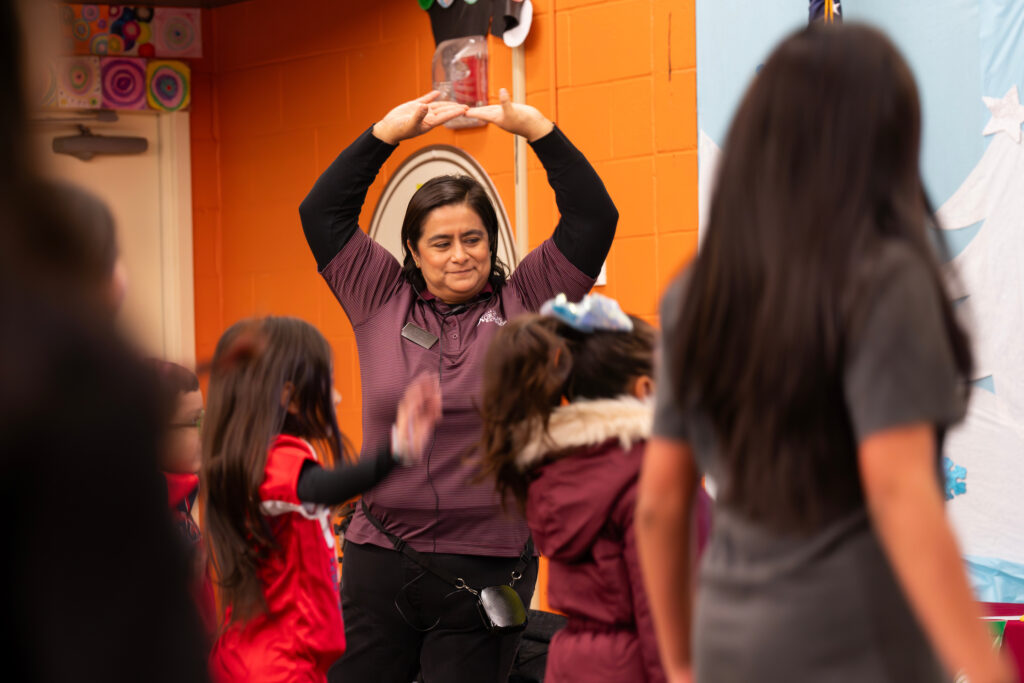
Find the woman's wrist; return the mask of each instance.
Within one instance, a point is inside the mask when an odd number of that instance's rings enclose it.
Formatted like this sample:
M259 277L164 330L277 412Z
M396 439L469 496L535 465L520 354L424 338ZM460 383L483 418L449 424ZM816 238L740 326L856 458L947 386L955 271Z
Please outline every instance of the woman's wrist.
M400 142L390 130L386 123L383 121L379 121L372 127L372 135L385 143L394 146Z
M554 123L545 117L541 116L537 121L531 123L529 129L524 136L527 138L528 142L533 143L551 133L554 128Z

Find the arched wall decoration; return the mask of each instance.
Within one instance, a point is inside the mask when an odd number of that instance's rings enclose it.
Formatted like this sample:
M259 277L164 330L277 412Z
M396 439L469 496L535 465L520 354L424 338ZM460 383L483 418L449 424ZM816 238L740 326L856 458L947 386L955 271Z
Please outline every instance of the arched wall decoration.
M388 182L374 210L368 235L383 246L401 262L404 258L400 237L401 227L409 201L417 189L430 179L442 175L468 175L481 183L496 210L498 221L498 257L513 270L520 260L516 250L516 242L509 218L499 193L484 169L474 158L464 151L450 145L433 145L417 151L403 162Z

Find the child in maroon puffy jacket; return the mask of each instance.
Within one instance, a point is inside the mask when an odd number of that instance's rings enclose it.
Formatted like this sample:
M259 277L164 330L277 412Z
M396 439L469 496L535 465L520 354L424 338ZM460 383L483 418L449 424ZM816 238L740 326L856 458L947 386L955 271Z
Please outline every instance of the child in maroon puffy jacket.
M559 298L545 305L541 315L526 315L507 324L492 342L485 365L483 455L483 475L494 477L499 493L513 496L525 512L537 549L550 559L548 594L551 607L568 615L568 624L551 642L545 679L551 683L603 681L610 682L665 681L636 553L633 520L639 466L653 421L652 382L655 332L647 322L624 314L614 300L592 294L576 305Z

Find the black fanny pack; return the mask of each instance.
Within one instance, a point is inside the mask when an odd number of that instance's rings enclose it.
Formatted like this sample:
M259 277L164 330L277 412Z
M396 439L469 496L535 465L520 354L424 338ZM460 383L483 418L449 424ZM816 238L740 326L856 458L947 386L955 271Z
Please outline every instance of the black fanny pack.
M362 510L368 521L392 543L395 549L420 566L457 590L467 591L476 597L478 609L485 627L493 634L500 635L519 632L525 629L528 621L526 609L519 595L514 589L515 584L521 579L532 558L533 552L532 538L528 539L507 584L486 587L478 590L468 585L465 580L432 563L427 557L412 548L401 538L385 529L382 523L370 511L365 501L361 501Z

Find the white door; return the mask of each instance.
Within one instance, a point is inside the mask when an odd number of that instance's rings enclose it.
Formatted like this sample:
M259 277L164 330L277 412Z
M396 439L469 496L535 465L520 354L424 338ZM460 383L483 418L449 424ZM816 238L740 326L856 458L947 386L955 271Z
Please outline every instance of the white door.
M87 161L52 151L52 138L78 133L77 123L38 120L33 127L33 145L46 173L86 188L107 202L115 219L121 256L128 275L127 295L122 313L123 326L147 354L193 366L194 362L194 319L191 236L192 232L188 113L159 114L154 112L119 112L117 122L80 121L96 135L144 137L148 140L148 150L143 154L124 156L98 155ZM74 117L74 113L52 112L38 116L66 119Z

